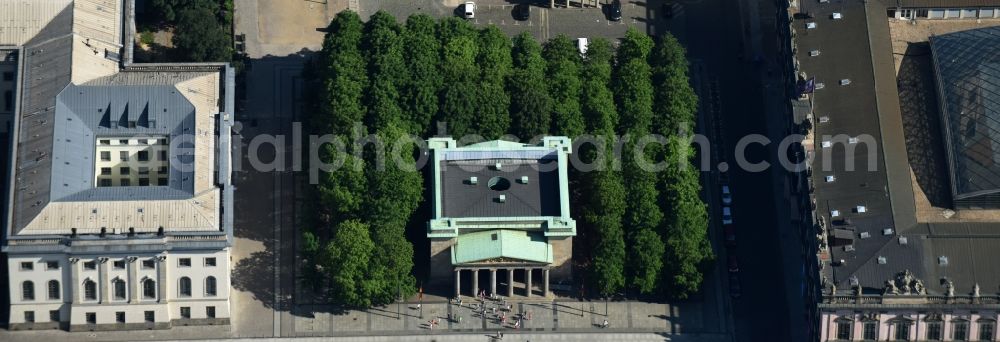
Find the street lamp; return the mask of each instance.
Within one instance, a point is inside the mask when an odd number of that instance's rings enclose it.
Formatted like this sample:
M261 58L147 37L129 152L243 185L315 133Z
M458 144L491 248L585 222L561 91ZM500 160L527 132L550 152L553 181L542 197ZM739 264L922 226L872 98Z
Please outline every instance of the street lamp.
M401 294L401 285L398 281L397 284L397 320L401 319L401 303L403 300L403 298Z

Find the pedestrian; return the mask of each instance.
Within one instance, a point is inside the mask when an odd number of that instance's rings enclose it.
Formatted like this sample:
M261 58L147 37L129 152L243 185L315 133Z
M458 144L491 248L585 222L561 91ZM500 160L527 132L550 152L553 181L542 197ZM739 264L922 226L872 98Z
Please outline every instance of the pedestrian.
M606 318L603 322L602 328L607 328L609 324L608 320Z
M531 318L531 311L529 311L531 310L527 311L527 320L530 320Z
M417 310L421 309L421 303L418 303L416 307L416 309L419 309Z

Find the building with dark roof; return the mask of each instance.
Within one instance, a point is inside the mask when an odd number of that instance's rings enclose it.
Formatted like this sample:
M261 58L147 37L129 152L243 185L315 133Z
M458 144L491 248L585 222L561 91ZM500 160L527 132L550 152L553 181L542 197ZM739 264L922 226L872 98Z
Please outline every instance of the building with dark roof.
M9 325L11 330L60 328L75 330L160 329L175 325L229 324L229 253L232 242L232 205L230 129L233 116L234 70L226 63L174 64L133 64L131 58L134 30L132 0L42 0L0 2L0 40L16 91L10 120L11 156L4 210L2 252L7 255L11 289Z
M506 283L506 296L515 296L515 281L525 284L518 295L532 296L536 279L541 285L541 294L548 297L550 278L567 279L571 277L572 237L576 235L576 224L569 214L568 156L571 152L570 139L563 137L546 137L537 145L496 140L459 147L453 138L434 138L427 141L432 154L431 172L434 186L431 221L428 226L428 236L431 241L431 282L446 282L453 278L456 296L477 294L483 291L496 295L498 281ZM470 284L468 291L463 291L463 283Z
M1000 208L1000 27L987 27L931 37L930 41L942 123L946 142L952 194L957 207Z

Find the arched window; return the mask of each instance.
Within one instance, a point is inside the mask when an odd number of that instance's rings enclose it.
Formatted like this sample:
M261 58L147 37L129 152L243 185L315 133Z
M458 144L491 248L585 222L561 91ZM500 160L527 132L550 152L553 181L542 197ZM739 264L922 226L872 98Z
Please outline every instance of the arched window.
M126 300L126 285L125 281L119 278L115 278L117 279L112 280L113 298L116 300Z
M22 284L22 300L29 301L29 300L33 300L35 299L34 292L34 285L32 281L24 281Z
M145 279L143 282L143 295L145 299L156 299L156 282L151 279Z
M217 289L216 278L212 276L210 276L206 278L205 284L205 288L206 296L216 296L217 294Z
M190 297L192 292L191 286L191 282L190 278L186 277L181 277L179 280L179 295L183 297Z
M48 283L48 299L52 300L56 300L60 299L60 286L58 281L56 280L50 280Z
M84 283L84 299L94 301L92 300L97 300L96 282L88 279Z

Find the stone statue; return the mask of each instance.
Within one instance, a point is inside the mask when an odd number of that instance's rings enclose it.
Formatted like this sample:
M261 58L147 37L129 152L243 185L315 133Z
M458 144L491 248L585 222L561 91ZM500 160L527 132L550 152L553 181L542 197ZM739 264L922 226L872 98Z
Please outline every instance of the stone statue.
M945 285L948 297L953 297L954 295L954 286L953 281L949 280L947 280Z
M836 295L837 293L837 288L835 283L831 283L831 295Z
M920 281L919 279L914 281L914 283L913 287L916 294L921 295L926 295L926 289L921 280Z
M975 297L979 297L980 295L980 287L978 283L976 283L973 290L973 296Z
M887 280L885 283L884 295L892 295L899 294L899 290L893 280Z

